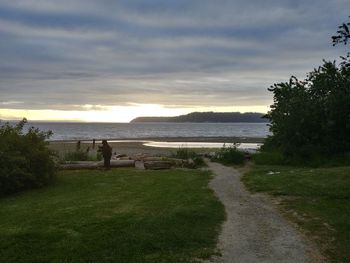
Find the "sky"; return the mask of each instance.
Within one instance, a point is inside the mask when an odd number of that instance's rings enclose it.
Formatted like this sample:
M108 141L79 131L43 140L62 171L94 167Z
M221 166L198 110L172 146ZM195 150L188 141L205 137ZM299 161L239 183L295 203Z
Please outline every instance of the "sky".
M305 78L307 73L322 64L322 59L335 60L346 53L346 47L340 46L332 47L331 37L342 22L346 21L349 15L349 0L317 0L275 0L128 0L0 0L0 120L26 118L33 120L103 122L127 122L138 116L172 116L197 111L216 111L267 112L272 102L272 94L266 90L275 83L286 81L293 75L301 79Z

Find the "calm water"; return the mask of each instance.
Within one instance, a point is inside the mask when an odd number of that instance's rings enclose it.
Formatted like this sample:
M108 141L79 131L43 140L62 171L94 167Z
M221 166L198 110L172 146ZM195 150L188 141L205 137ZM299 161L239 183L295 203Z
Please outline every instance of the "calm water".
M52 130L54 133L50 140L66 140L103 139L134 139L152 137L152 138L167 137L257 137L262 138L268 135L268 128L266 123L40 123L30 122L29 125L36 127L42 130Z

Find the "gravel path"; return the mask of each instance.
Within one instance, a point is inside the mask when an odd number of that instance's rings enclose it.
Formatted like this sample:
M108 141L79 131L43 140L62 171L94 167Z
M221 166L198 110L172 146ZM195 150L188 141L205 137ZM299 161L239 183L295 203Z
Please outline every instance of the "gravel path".
M251 195L245 188L240 181L240 173L233 168L214 163L208 161L209 168L216 175L210 183L210 185L226 208L227 219L223 226L219 239L218 247L222 253L221 257L213 258L210 262L238 263L269 262L282 262L286 263L293 262L298 263L309 262L307 254L307 246L294 228L279 215L274 209L269 201L261 195Z

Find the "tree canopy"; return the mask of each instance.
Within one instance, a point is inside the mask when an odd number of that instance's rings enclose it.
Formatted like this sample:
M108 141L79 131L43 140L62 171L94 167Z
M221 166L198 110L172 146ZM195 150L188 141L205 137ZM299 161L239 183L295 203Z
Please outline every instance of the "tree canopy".
M342 62L337 65L335 61L324 61L323 65L309 73L306 79L301 81L292 75L289 81L275 84L267 90L273 92L274 101L269 112L265 117L269 119L271 123L270 128L272 135L265 141L265 149L275 149L280 151L286 156L298 156L301 158L308 157L315 154L330 155L344 154L350 152L350 53L345 57L341 57ZM341 43L347 44L347 42L350 38L349 29L350 22L339 25L338 35L332 37L334 45Z
M266 116L271 122L270 130L274 134L268 139L267 144L280 150L287 155L296 154L308 154L309 151L315 151L325 154L331 154L344 153L350 151L350 69L346 67L338 67L335 62L327 62L325 61L323 65L311 72L305 80L300 81L295 77L291 77L289 82L275 84L268 90L274 93L274 102L269 112Z
M349 29L350 25L350 22L344 22L343 24L338 27L337 35L332 36L333 46L338 45L336 44L342 43L347 44L347 43L350 38L350 33Z

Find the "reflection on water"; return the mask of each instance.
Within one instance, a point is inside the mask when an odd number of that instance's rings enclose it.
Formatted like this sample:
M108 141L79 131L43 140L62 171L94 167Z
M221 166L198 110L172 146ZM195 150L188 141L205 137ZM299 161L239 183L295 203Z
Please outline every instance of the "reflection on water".
M168 142L156 141L134 140L108 140L109 143L128 143L138 142L143 144L144 146L160 148L216 148L229 147L233 146L233 143L207 142ZM239 143L235 146L240 150L250 152L255 152L261 147L262 143ZM95 143L97 144L101 144L102 140L96 140ZM82 143L93 143L90 139L89 141L82 141ZM76 141L68 141L65 143L76 143Z
M224 146L229 147L234 145L232 144L224 143L204 142L158 142L150 141L152 142L147 142L142 145L153 147L170 148L220 148ZM239 149L244 150L250 151L248 150L256 151L263 144L255 143L241 143L237 145L238 150Z

